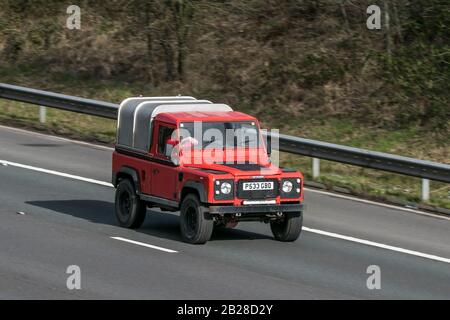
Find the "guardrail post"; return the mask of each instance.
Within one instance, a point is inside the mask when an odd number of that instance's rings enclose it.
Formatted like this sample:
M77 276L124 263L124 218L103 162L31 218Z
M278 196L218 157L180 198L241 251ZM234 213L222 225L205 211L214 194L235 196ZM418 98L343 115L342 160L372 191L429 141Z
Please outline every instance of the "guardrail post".
M46 121L46 107L42 106L40 106L39 109L39 119L40 123L44 124Z
M312 158L312 175L313 179L316 178L318 178L320 174L320 159L316 158Z
M422 179L422 184L421 197L422 201L428 201L430 198L430 183L429 179Z

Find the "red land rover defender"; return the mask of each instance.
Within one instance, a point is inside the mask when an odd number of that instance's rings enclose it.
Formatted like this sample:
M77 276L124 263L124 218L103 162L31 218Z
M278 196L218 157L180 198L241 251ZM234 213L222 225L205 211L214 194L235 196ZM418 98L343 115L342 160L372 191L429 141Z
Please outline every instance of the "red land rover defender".
M117 141L113 155L112 182L116 188L115 211L119 225L129 228L139 228L145 219L147 207L157 207L164 211L180 211L180 223L181 235L186 242L197 244L204 243L210 239L214 227L234 226L241 221L258 221L269 223L275 239L282 241L295 241L300 235L303 217L303 175L297 171L278 167L271 163L269 155L271 148L261 133L257 119L247 114L233 111L228 105L187 97L176 97L128 98L121 103L118 114Z

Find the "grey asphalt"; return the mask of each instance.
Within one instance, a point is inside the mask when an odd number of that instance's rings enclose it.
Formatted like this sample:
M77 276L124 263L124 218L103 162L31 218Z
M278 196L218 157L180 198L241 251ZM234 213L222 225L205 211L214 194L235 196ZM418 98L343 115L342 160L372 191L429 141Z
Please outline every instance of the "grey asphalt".
M215 232L211 241L201 247L182 243L178 228L178 216L150 210L143 227L137 230L129 230L117 227L114 217L114 189L108 187L11 166L0 166L0 299L297 299L450 299L450 264L304 231L299 240L293 243L281 243L273 240L268 226L260 223L241 223L237 228ZM450 221L308 191L305 195L308 208L305 214L305 226L443 257L450 258ZM109 182L111 173L111 149L80 144L52 137L0 127L0 159ZM68 290L66 286L66 267L77 264L81 269L81 290ZM369 265L378 265L381 269L381 290L369 290L366 286L367 275L366 270ZM111 239L113 235L178 251L178 253L169 253ZM16 214L21 210L25 215Z

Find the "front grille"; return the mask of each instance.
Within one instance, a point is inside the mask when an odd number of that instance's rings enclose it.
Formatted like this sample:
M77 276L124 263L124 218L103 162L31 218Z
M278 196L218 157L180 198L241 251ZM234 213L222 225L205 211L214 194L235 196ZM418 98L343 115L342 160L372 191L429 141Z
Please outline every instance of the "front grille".
M237 189L237 194L238 198L243 199L259 199L276 198L279 194L279 184L277 179L254 179L250 180L241 180L238 182ZM274 189L272 190L250 190L244 191L243 188L243 183L246 182L262 182L265 181L273 181L274 183Z

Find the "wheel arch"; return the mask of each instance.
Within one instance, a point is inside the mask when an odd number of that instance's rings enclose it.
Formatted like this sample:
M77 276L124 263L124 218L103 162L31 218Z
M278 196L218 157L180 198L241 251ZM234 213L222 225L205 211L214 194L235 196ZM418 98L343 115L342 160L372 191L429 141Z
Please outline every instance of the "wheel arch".
M136 169L130 168L132 167L122 166L119 171L113 175L113 184L116 188L121 179L129 179L134 183L136 194L140 194L141 193L140 186L140 178L138 173Z
M181 192L180 199L180 205L184 199L187 195L192 193L197 195L201 203L207 203L208 201L207 196L204 185L202 183L191 181L187 181L184 185Z

